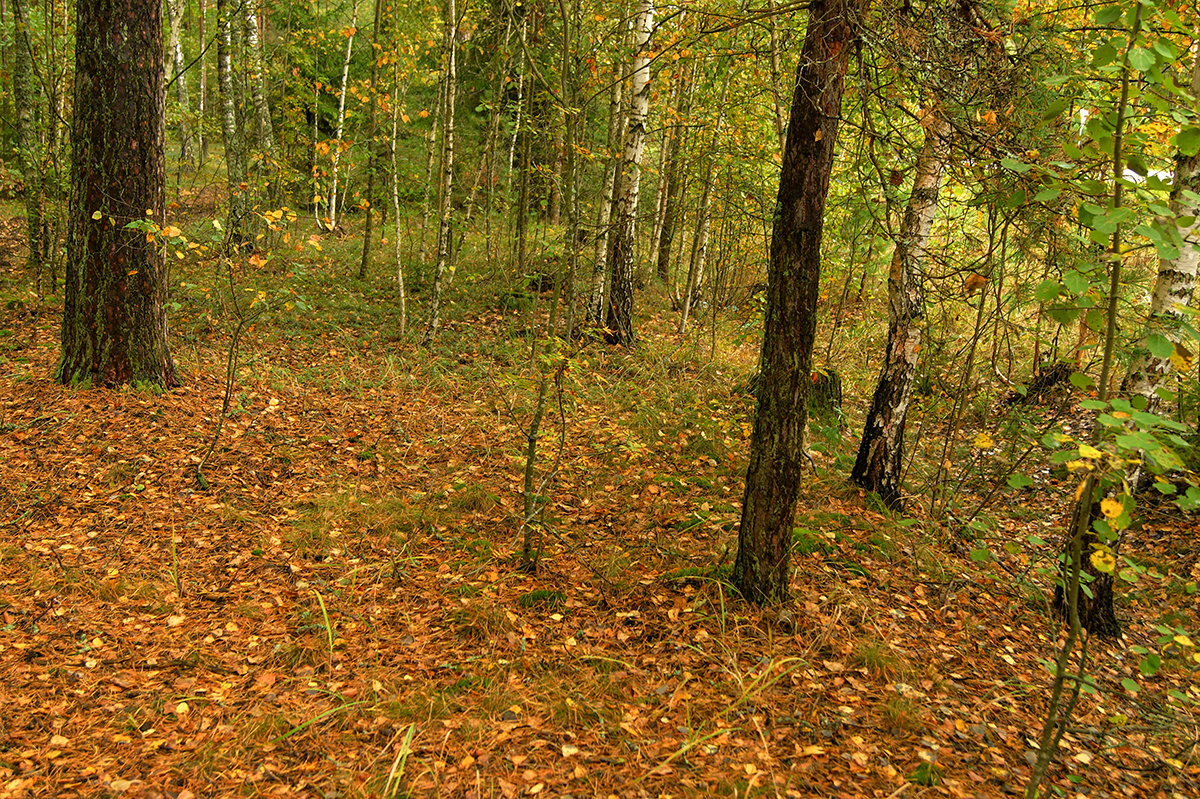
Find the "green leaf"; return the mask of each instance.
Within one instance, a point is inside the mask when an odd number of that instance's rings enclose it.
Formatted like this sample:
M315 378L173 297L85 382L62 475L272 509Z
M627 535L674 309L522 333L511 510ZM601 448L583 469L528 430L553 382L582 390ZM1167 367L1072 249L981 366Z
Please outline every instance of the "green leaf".
M1147 348L1153 356L1159 359L1168 359L1174 352L1174 344L1166 337L1158 333L1151 333L1147 338Z
M1086 389L1092 385L1092 379L1084 373L1076 372L1070 376L1069 381L1077 388L1082 389Z
M1128 691L1135 693L1141 690L1137 682L1129 678L1123 678L1121 681L1121 685Z
M1118 54L1116 49L1110 43L1106 43L1099 46L1095 51L1093 55L1092 68L1100 68L1112 63L1116 59Z
M1149 677L1155 675L1161 667L1161 658L1157 653L1151 652L1144 657L1139 665L1139 670L1143 676Z
M1180 154L1187 157L1191 157L1200 152L1200 127L1193 126L1181 129L1175 137L1175 145Z
M1155 54L1151 51L1141 47L1135 47L1130 50L1128 54L1129 63L1132 67L1140 72L1145 72L1154 67L1157 62Z
M1042 114L1043 121L1048 121L1056 118L1071 104L1071 97L1064 97L1051 103Z
M983 562L988 561L991 557L990 549L984 548L978 548L971 551L970 556L971 560L975 562Z
M1000 163L1005 168L1018 173L1022 174L1030 170L1031 166L1011 158L1003 158Z
M1034 202L1051 202L1057 199L1061 193L1061 189L1052 187L1048 187L1043 189L1036 194L1034 198Z
M1111 24L1121 17L1121 7L1117 5L1103 7L1097 11L1094 18L1097 26L1106 26Z
M1011 488L1018 490L1026 488L1034 485L1034 481L1026 475L1015 473L1010 476L1007 481L1007 485Z
M1055 300L1059 295L1061 286L1057 281L1051 280L1047 280L1039 284L1035 290L1035 297L1042 302L1049 302Z

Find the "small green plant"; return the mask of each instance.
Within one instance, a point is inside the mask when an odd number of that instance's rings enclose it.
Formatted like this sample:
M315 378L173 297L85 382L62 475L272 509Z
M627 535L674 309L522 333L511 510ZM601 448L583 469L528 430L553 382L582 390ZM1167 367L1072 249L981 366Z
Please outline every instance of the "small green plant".
M943 769L934 762L924 761L910 774L905 778L911 783L925 787L933 787L942 783L943 777Z
M519 596L518 603L521 607L526 608L558 609L563 606L565 599L564 592L546 589L536 589Z

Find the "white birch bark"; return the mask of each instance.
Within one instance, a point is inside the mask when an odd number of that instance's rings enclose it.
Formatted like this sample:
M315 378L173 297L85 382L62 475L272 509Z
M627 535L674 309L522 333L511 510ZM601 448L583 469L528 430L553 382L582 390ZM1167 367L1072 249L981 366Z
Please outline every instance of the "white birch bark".
M353 42L356 32L357 4L352 2L352 11L339 93L339 106L335 139L332 149L332 166L331 187L329 195L325 225L330 230L337 228L338 214L339 164L344 130L346 97Z

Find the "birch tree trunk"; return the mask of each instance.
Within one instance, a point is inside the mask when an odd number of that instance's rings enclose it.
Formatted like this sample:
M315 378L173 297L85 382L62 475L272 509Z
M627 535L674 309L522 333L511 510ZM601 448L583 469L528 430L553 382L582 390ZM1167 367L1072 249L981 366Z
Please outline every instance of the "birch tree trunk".
M632 65L629 111L621 169L621 188L615 213L616 218L609 250L611 278L606 318L606 341L611 344L631 345L635 339L632 323L637 220L641 166L646 134L646 124L650 93L650 44L654 13L653 0L639 0L634 25L634 55Z
M347 33L347 43L339 94L339 106L335 139L332 149L332 164L331 187L328 202L325 224L328 230L337 228L339 205L338 207L339 165L344 129L346 95L354 37L356 33L357 4L352 2L352 11L350 23Z
M766 313L756 411L751 443L733 581L745 598L755 603L780 602L788 598L792 532L801 467L818 299L825 204L835 156L846 70L868 0L815 0L809 7L808 25L799 63L778 192L770 250Z
M248 207L246 188L248 178L246 145L241 127L239 126L232 66L232 26L227 7L227 0L217 0L217 72L221 109L221 125L225 149L229 203L229 217L227 221L227 232L232 240L239 241L243 238L245 219Z
M171 79L174 83L180 118L178 127L180 142L180 163L194 167L193 137L190 119L190 106L185 70L185 60L180 37L180 30L185 6L181 0L165 0L168 17L168 51L171 62Z
M370 54L371 66L368 101L368 121L366 137L367 151L367 187L365 199L365 209L366 217L364 225L363 240L358 276L360 280L366 278L368 272L373 231L373 220L375 212L373 205L378 160L376 156L376 131L379 55L376 48L380 41L383 0L375 0L373 27Z
M401 250L402 235L400 206L398 152L398 141L401 101L399 66L399 59L394 59L394 88L392 106L392 127L390 141L391 171L391 194L393 213L394 237L394 254L397 284L399 313L398 333L402 338L406 331L407 309L406 287Z
M440 323L441 294L448 270L453 271L451 246L452 224L452 196L454 181L455 114L457 80L457 17L455 0L446 0L444 25L446 62L445 73L445 92L442 131L441 181L439 206L440 214L436 261L434 271L429 321L423 343L431 343Z
M889 328L884 360L851 476L855 483L878 494L892 508L902 507L901 486L905 424L923 335L924 301L924 269L927 245L936 211L937 198L950 151L952 133L950 127L937 110L931 110L923 123L925 140L917 160L913 186L895 246L889 274Z
M207 62L206 16L207 6L206 0L198 0L198 28L201 50L198 61L199 73L199 89L197 119L197 132L199 155L199 164L202 165L206 162L208 154L208 139L205 128L208 83Z
M270 163L276 158L275 147L275 138L268 101L265 64L259 32L259 21L255 0L246 0L244 23L246 53L251 73L248 77L251 100L254 108L258 177L269 182L267 189L267 203L274 205L276 190L272 176L274 172Z
M1172 371L1171 352L1152 353L1149 347L1151 336L1162 337L1173 346L1179 344L1184 336L1185 322L1197 279L1197 270L1200 263L1200 202L1196 199L1200 191L1200 152L1189 155L1178 153L1175 160L1174 185L1170 200L1170 208L1174 221L1173 237L1179 249L1176 257L1160 259L1147 321L1124 382L1123 391L1129 395L1145 397L1148 411L1154 412L1159 400L1158 391ZM1200 58L1196 58L1191 83L1192 107L1200 107Z

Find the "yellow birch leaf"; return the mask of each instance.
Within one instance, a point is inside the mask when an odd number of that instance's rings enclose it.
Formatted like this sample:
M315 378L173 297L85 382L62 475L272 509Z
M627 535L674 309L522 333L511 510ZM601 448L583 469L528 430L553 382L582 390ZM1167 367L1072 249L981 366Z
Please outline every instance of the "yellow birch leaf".
M1123 507L1119 501L1113 498L1104 498L1101 503L1101 511L1105 518L1112 519L1121 515L1123 511Z

